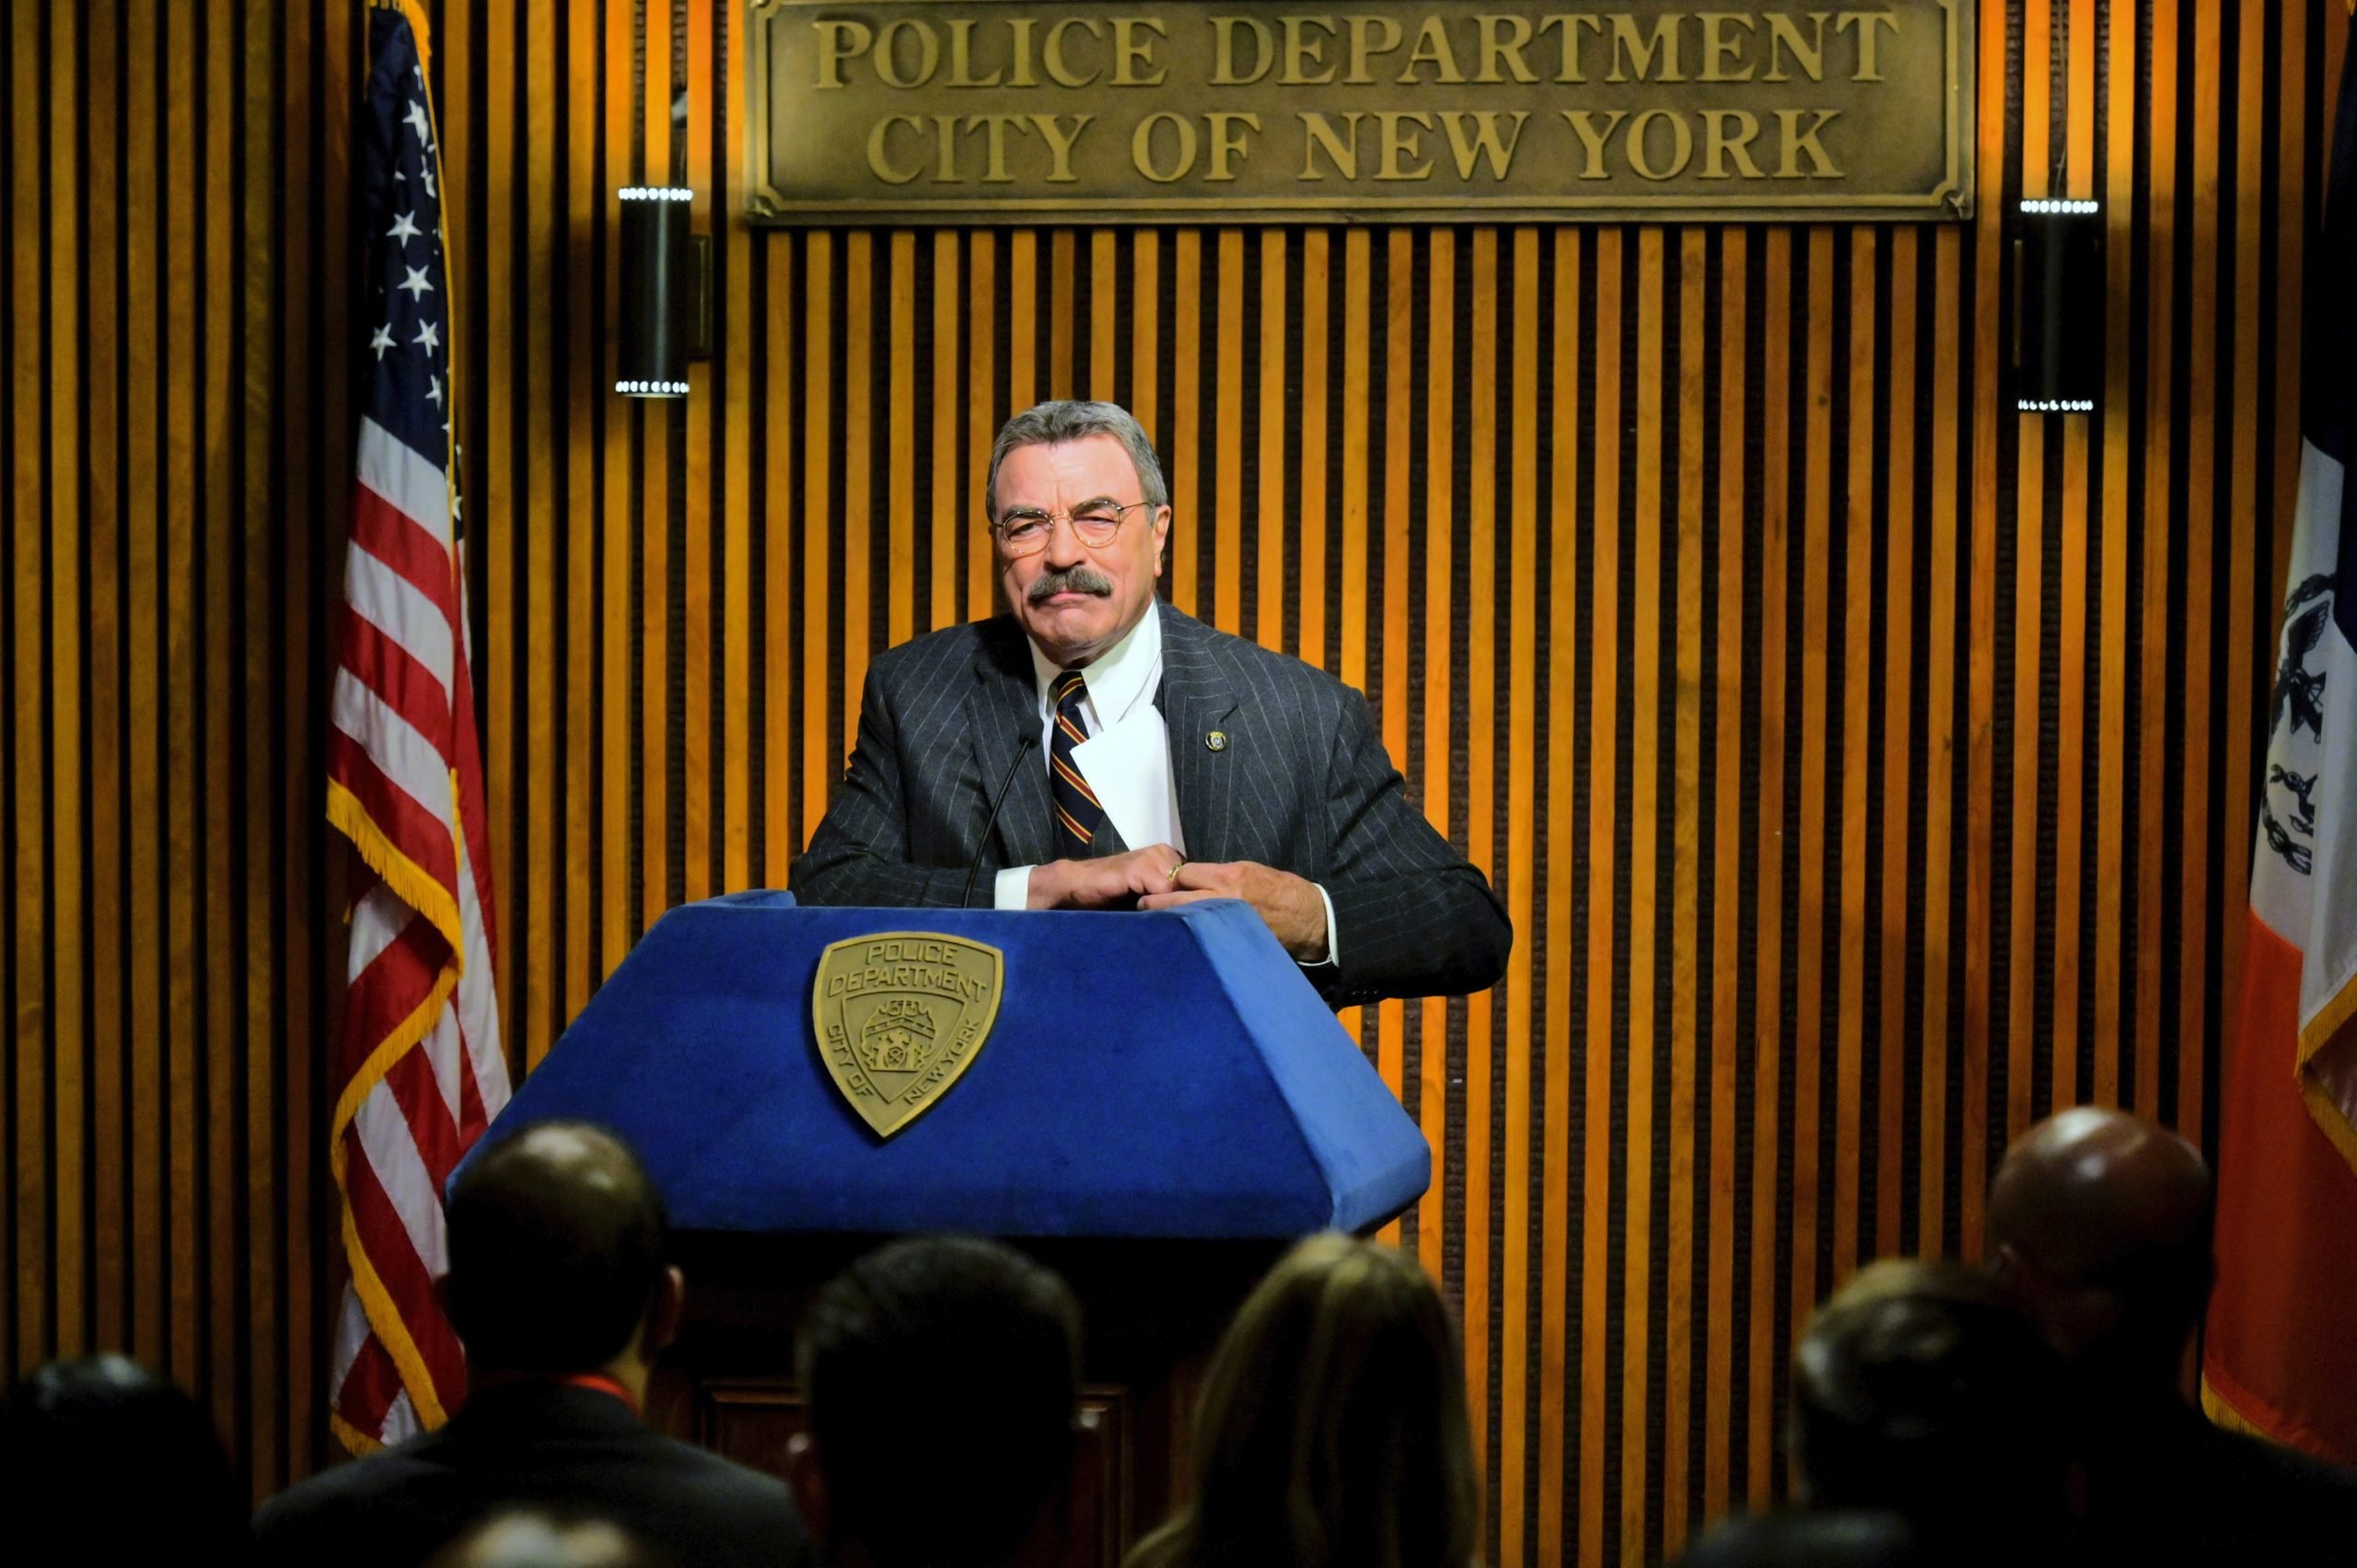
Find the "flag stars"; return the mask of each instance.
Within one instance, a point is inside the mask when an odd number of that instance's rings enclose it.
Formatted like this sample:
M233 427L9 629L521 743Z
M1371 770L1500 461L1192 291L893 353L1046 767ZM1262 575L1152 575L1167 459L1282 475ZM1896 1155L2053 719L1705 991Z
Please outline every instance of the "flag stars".
M416 238L420 232L413 221L413 212L398 214L393 226L386 238L405 243L408 238Z
M368 346L375 351L377 360L381 363L386 350L396 345L389 329L389 321L377 329L371 339Z
M425 140L429 132L429 123L424 103L412 99L403 122L412 127L422 141Z
M438 408L442 405L444 395L442 386L438 375L430 375L429 379L429 389L426 394L427 400Z
M413 301L426 292L432 291L433 287L423 268L405 267L406 275L403 281L394 287L411 292Z
M429 354L440 347L437 327L431 320L420 318L417 333L412 342L424 347Z

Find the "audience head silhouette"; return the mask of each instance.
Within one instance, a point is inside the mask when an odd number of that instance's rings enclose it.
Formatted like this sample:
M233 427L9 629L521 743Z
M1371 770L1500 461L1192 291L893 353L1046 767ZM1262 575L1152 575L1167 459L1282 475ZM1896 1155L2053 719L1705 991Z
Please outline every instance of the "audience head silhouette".
M1298 1243L1255 1290L1225 1337L1206 1377L1194 1433L1195 1500L1138 1549L1132 1568L1248 1568L1255 1563L1303 1568L1459 1568L1474 1561L1480 1504L1459 1345L1446 1303L1411 1254L1336 1233Z
M822 1290L806 1317L797 1342L797 1372L808 1407L808 1427L789 1450L789 1475L812 1536L824 1544L826 1561L850 1568L976 1568L1055 1557L1072 1460L1078 1383L1079 1309L1057 1275L1002 1244L972 1238L931 1236L895 1242L860 1259Z
M503 1137L476 1156L452 1184L447 1204L449 1270L444 1289L450 1318L478 1374L561 1375L651 1360L676 1325L682 1287L678 1272L666 1266L667 1222L661 1196L629 1146L615 1134L589 1123L545 1121Z
M75 1529L75 1556L92 1561L232 1561L239 1554L245 1534L246 1499L209 1417L186 1393L120 1354L42 1365L18 1383L0 1408L0 1466L13 1494ZM135 1506L124 1507L127 1484L136 1491Z
M2176 1134L2117 1110L2083 1106L2038 1123L2008 1150L1991 1189L1987 1228L1998 1286L2039 1321L2052 1344L2082 1379L2173 1385L2189 1335L2201 1316L2213 1275L2211 1255L2212 1182L2201 1155Z
M2054 1422L2045 1415L2057 1369L2034 1324L2002 1301L1983 1275L1957 1265L1896 1260L1871 1264L1831 1298L1812 1319L1794 1361L1793 1446L1806 1499L1813 1507L1888 1509L1904 1516L1929 1538L1949 1543L2015 1538L2033 1540L2063 1514L2067 1457Z

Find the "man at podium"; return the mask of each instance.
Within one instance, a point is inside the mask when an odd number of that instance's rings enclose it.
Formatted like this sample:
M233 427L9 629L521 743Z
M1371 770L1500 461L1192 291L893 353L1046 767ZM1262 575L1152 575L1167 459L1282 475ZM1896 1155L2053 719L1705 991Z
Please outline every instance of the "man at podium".
M1237 898L1252 906L1331 1005L1486 989L1504 973L1512 928L1489 882L1410 806L1361 694L1308 664L1213 630L1156 598L1172 511L1158 459L1139 423L1110 402L1050 401L1015 416L994 441L986 501L1006 612L912 639L877 658L865 681L856 742L843 784L789 878L804 903L1094 910L1166 908L1202 898Z

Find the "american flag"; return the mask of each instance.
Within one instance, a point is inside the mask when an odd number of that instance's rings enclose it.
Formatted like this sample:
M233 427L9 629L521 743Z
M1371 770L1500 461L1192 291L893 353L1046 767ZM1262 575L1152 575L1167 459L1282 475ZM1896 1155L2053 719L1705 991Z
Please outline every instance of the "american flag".
M336 1068L330 1160L343 1200L342 1233L349 1276L334 1339L330 1421L345 1445L361 1451L438 1424L464 1391L463 1353L432 1291L446 1264L442 1185L510 1093L493 989L487 820L469 667L453 440L449 293L424 20L412 0L376 0L369 12L370 67L353 187L366 249L364 395L343 614L340 617L328 758L328 814L366 867L351 913L347 1003Z

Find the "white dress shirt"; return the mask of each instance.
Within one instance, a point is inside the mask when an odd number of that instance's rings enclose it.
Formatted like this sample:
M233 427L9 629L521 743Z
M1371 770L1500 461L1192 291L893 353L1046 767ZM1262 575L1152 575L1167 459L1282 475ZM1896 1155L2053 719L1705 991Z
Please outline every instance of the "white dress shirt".
M1152 609L1108 651L1082 670L1085 685L1080 705L1087 740L1074 747L1074 761L1123 842L1134 849L1163 842L1186 854L1164 718L1153 702L1164 672L1161 616ZM1051 757L1055 706L1051 688L1062 672L1027 640L1037 680L1043 758ZM994 907L1016 910L1028 908L1030 865L999 870L994 880ZM1321 965L1337 961L1335 921L1330 899L1319 885L1326 919L1327 954Z

